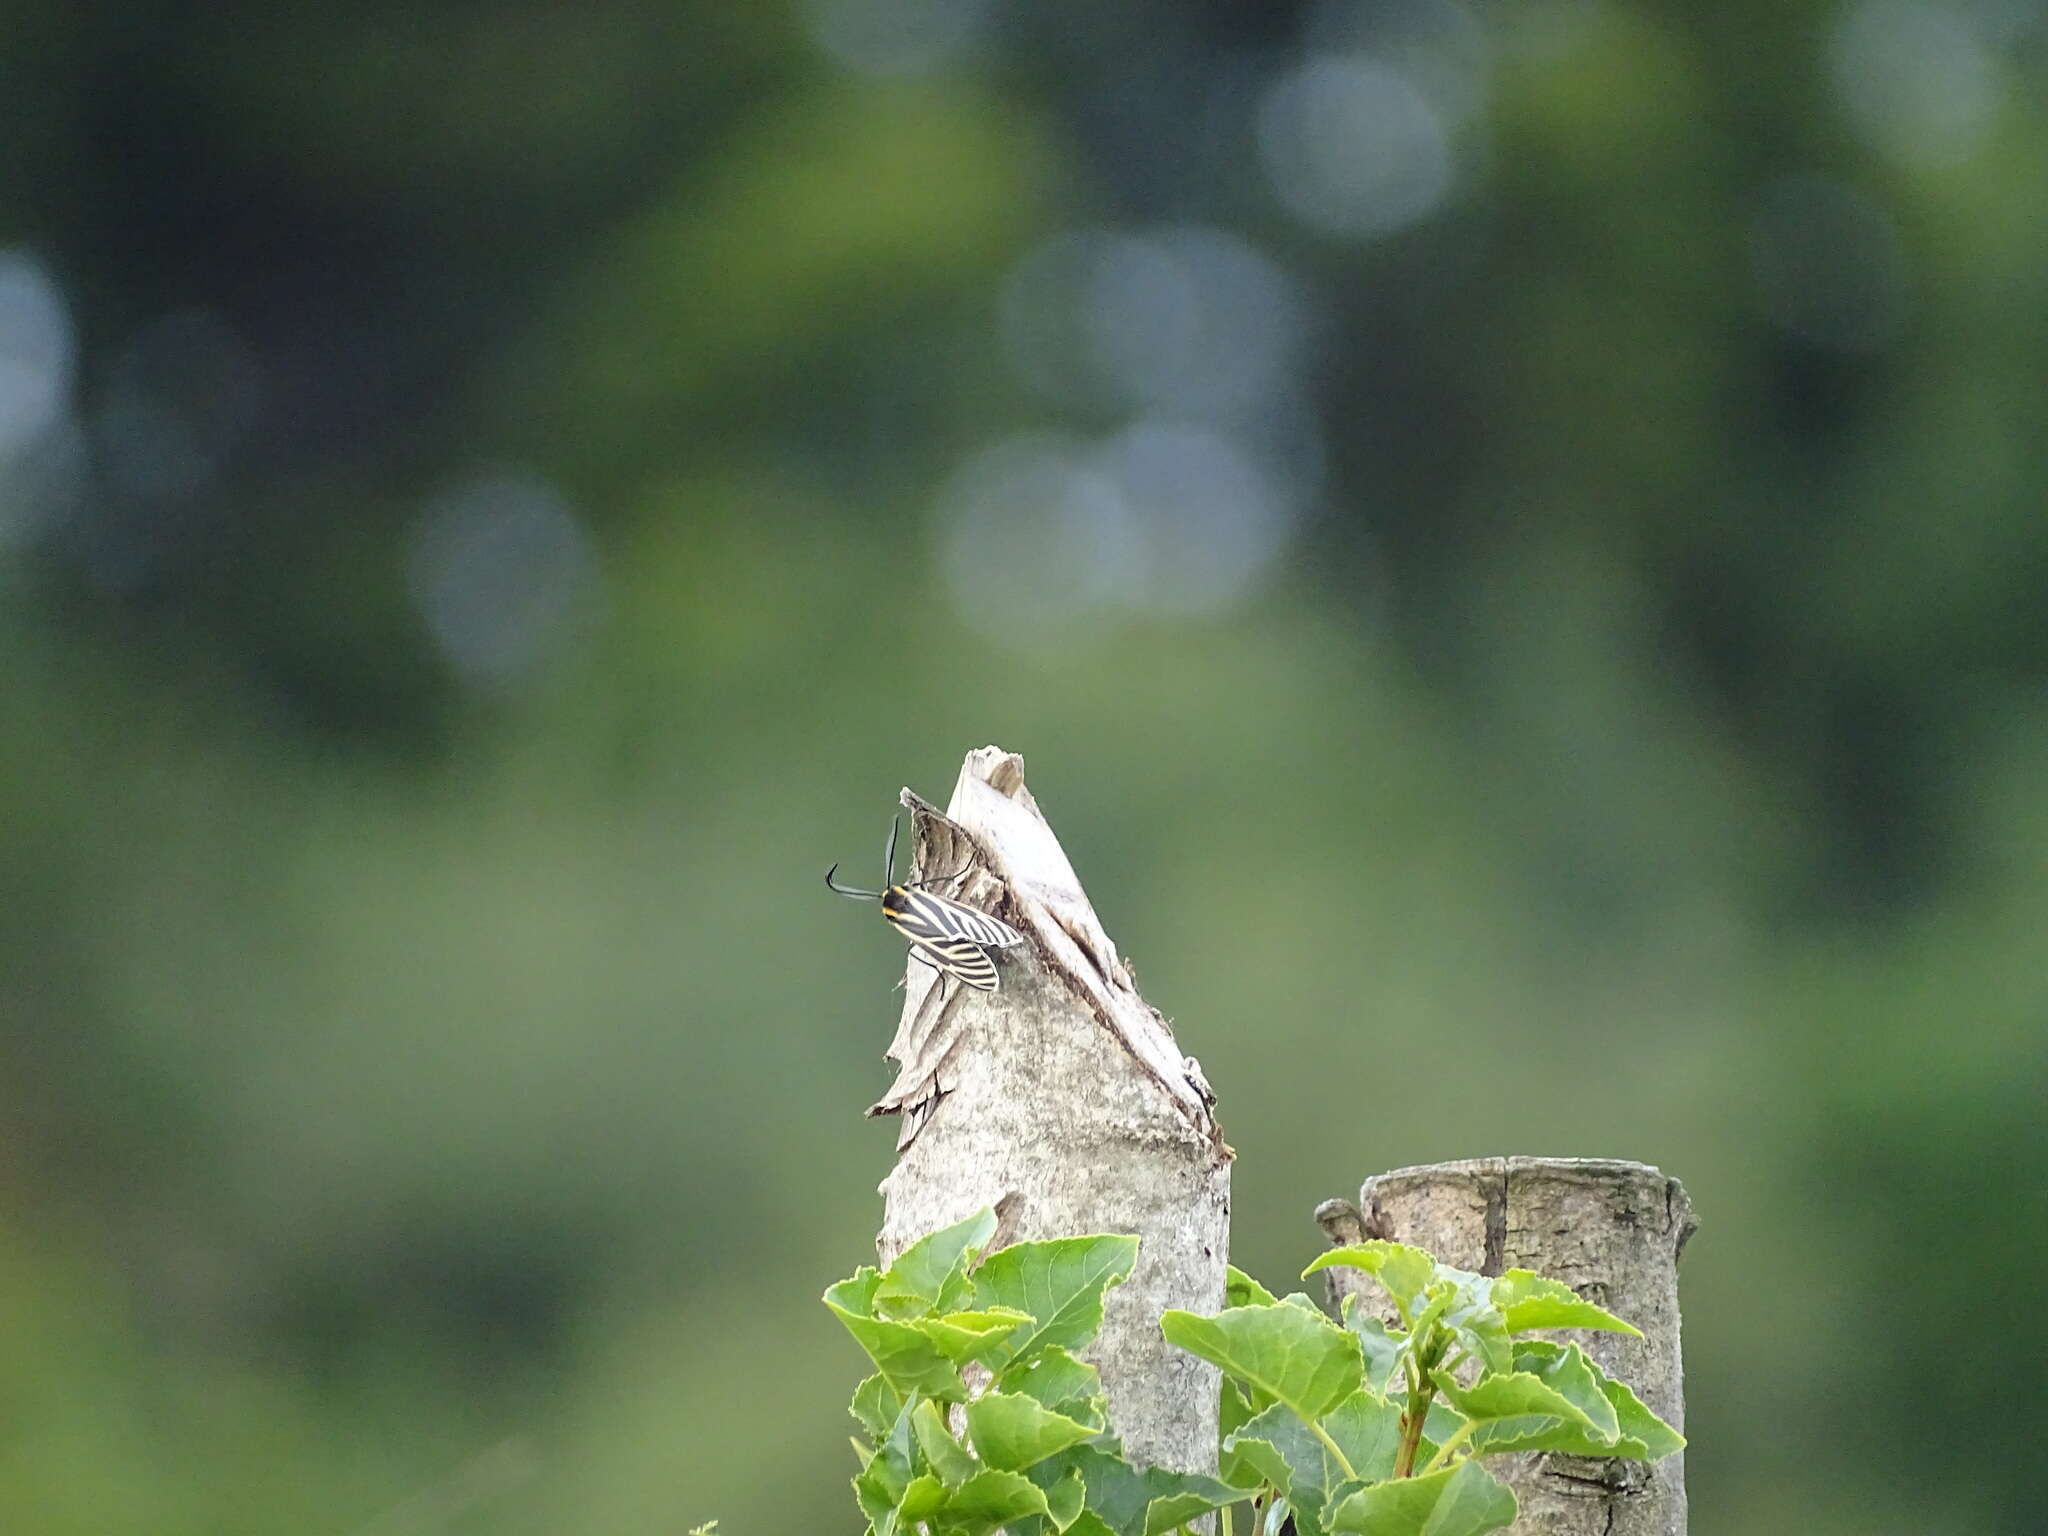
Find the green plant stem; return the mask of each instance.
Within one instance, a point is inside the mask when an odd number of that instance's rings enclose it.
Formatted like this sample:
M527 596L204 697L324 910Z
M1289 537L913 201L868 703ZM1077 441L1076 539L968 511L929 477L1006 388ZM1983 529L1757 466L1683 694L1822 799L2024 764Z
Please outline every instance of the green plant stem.
M1432 1372L1449 1351L1451 1336L1433 1328L1428 1338L1420 1340L1411 1339L1411 1348L1403 1357L1408 1388L1407 1405L1403 1412L1402 1433L1392 1476L1400 1479L1414 1475L1414 1463L1431 1403L1436 1393ZM1432 1459L1431 1466L1436 1464L1440 1456Z
M1410 1408L1404 1411L1401 1439L1392 1471L1393 1478L1405 1478L1411 1476L1423 1425L1427 1412L1426 1405L1415 1405L1411 1402Z
M1422 1378L1414 1351L1424 1341L1414 1341L1411 1336L1411 1349L1403 1354L1401 1362L1408 1390L1401 1422L1401 1437L1392 1473L1393 1478L1403 1478L1411 1475L1422 1426L1427 1417L1428 1399L1423 1395Z
M1474 1421L1468 1420L1440 1446L1435 1454L1422 1470L1423 1475L1436 1471L1447 1459L1453 1451L1469 1438L1476 1426Z
M1396 1479L1412 1476L1414 1463L1434 1392L1433 1385L1425 1386L1425 1380L1411 1363L1409 1396L1403 1414L1401 1438L1392 1474Z
M1220 1528L1221 1536L1234 1536L1234 1524L1233 1515L1235 1505L1224 1505L1220 1512Z

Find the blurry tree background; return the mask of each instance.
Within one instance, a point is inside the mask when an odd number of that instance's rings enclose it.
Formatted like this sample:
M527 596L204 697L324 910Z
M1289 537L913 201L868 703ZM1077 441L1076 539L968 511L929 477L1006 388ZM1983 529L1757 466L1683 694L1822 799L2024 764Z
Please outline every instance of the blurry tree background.
M901 782L943 799L965 748L1017 749L1106 921L1217 1087L1237 1164L1236 1259L1279 1287L1318 1249L1312 1205L1384 1167L1489 1152L1634 1156L1684 1177L1706 1223L1684 1269L1694 1528L1706 1532L2031 1533L2048 1513L2023 1361L2039 1359L2048 1144L2048 17L2030 0L1780 0L1780 4L902 0L294 5L15 0L0 36L0 1518L7 1533L682 1532L852 1529L843 1405L858 1359L814 1298L869 1251L895 1127L859 1113L882 1085L902 945L818 883L833 859L868 877ZM1466 1076L1417 1084L1414 1052L1446 1034L1484 1054Z

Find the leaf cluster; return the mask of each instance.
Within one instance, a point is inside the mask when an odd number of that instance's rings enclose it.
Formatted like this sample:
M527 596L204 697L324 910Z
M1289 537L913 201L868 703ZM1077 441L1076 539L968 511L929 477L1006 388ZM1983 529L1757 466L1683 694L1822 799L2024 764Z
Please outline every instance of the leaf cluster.
M1104 1292L1130 1275L1138 1240L1111 1234L1016 1244L982 1258L996 1221L988 1209L913 1244L886 1271L864 1266L823 1298L876 1367L856 1390L850 1410L863 1429L853 1487L871 1535L1167 1536L1218 1510L1227 1534L1233 1506L1251 1503L1254 1536L1271 1536L1291 1517L1298 1536L1480 1536L1512 1522L1516 1500L1478 1458L1521 1450L1654 1460L1684 1445L1681 1437L1575 1346L1525 1337L1544 1328L1636 1330L1559 1283L1518 1269L1492 1279L1442 1265L1419 1249L1378 1241L1331 1251L1303 1273L1344 1264L1368 1271L1387 1292L1399 1324L1390 1326L1348 1301L1340 1324L1299 1292L1280 1299L1232 1268L1223 1312L1208 1316L1173 1309L1160 1320L1165 1338L1223 1371L1220 1479L1133 1465L1112 1430L1097 1369L1079 1356L1102 1325Z
M1289 1516L1301 1536L1478 1536L1510 1525L1517 1511L1513 1494L1478 1461L1484 1455L1541 1449L1595 1457L1659 1458L1683 1446L1683 1439L1575 1345L1528 1338L1529 1332L1560 1327L1637 1333L1630 1325L1556 1282L1519 1268L1491 1278L1440 1264L1421 1249L1379 1240L1334 1250L1310 1265L1304 1276L1338 1265L1365 1269L1386 1292L1398 1322L1391 1326L1347 1298L1341 1325L1300 1292L1280 1299L1232 1269L1225 1311L1212 1317L1170 1310L1161 1321L1167 1338L1224 1371L1221 1476L1234 1485L1253 1488L1256 1533L1278 1531Z
M986 1536L1000 1528L1020 1536L1160 1536L1245 1495L1212 1478L1132 1466L1111 1430L1099 1373L1078 1355L1102 1326L1104 1292L1128 1277L1137 1255L1136 1237L1104 1235L1015 1244L980 1259L997 1223L990 1210L919 1240L883 1272L867 1266L826 1292L824 1300L877 1367L856 1389L850 1410L866 1434L853 1442L861 1467L852 1484L872 1536L921 1531L937 1536Z

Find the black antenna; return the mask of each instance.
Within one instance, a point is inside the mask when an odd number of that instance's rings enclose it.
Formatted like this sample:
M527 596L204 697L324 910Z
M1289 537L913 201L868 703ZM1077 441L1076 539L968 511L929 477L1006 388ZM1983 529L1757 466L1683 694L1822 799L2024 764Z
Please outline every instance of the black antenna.
M972 867L973 860L971 856L969 862L957 870L947 874L906 882L908 888L914 889L955 879L964 874ZM893 857L898 823L892 819L892 829L887 852L888 883L892 888L895 884L893 876Z
M858 899L880 899L882 892L868 891L838 885L833 878L837 867L836 863L828 870L825 880L828 888L838 894Z
M828 888L838 894L857 899L881 899L885 891L868 891L839 885L832 879L837 867L836 863L828 870L825 880ZM892 826L885 852L886 872L885 889L894 887L893 861L900 819L892 818Z
M836 863L829 869L825 878L828 888L838 894L857 899L881 899L888 889L895 889L894 870L894 854L900 829L900 818L892 818L892 824L885 850L885 887L883 891L869 891L838 885L833 878L837 867ZM908 882L908 888L918 888L959 878L971 869L974 861L971 856L969 862L951 873Z

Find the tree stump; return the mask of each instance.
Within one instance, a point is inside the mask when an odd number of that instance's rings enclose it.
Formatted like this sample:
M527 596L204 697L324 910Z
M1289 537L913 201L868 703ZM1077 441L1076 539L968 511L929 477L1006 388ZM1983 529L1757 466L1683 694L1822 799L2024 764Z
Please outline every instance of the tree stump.
M1631 1385L1649 1407L1682 1433L1684 1413L1676 1264L1697 1223L1682 1185L1653 1167L1626 1161L1510 1157L1478 1159L1401 1169L1366 1179L1357 1205L1334 1199L1317 1208L1317 1220L1334 1246L1377 1237L1426 1248L1446 1263L1491 1276L1516 1266L1553 1277L1642 1330L1643 1337L1577 1330L1544 1335L1577 1343L1608 1372ZM1652 1464L1540 1453L1489 1460L1489 1467L1515 1490L1522 1510L1512 1530L1520 1536L1684 1536L1687 1522L1683 1451ZM1340 1267L1327 1272L1333 1305L1350 1292L1378 1313L1384 1298L1365 1273Z
M1168 1307L1211 1312L1222 1306L1227 1258L1230 1159L1199 1064L1180 1054L1167 1021L1142 999L1023 779L1021 758L990 746L968 754L945 813L905 789L901 801L913 812L916 878L972 867L943 893L993 913L1026 935L1026 944L999 951L1000 990L976 992L907 961L903 1015L889 1053L901 1070L871 1114L901 1115L897 1164L881 1185L887 1209L877 1245L884 1265L920 1236L992 1204L1001 1220L992 1246L1107 1231L1141 1239L1134 1273L1108 1294L1104 1328L1088 1356L1100 1369L1115 1426L1133 1459L1191 1472L1215 1472L1219 1376L1212 1367L1165 1344L1157 1321Z

